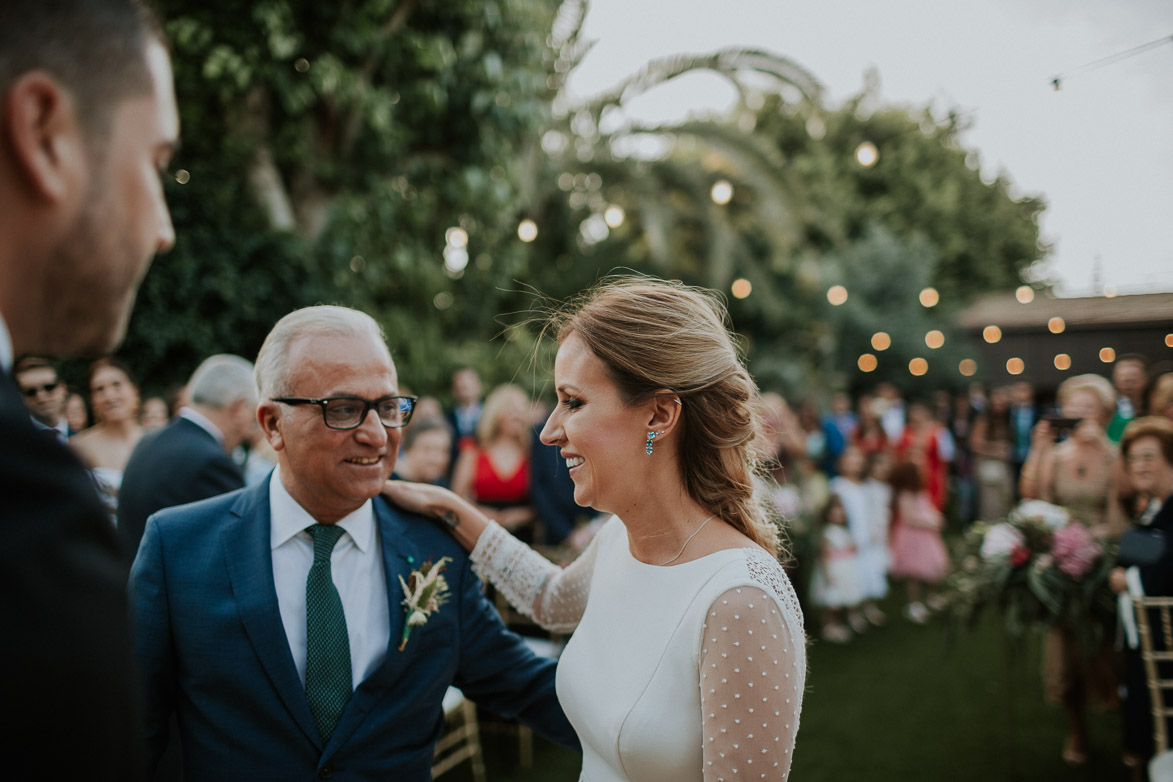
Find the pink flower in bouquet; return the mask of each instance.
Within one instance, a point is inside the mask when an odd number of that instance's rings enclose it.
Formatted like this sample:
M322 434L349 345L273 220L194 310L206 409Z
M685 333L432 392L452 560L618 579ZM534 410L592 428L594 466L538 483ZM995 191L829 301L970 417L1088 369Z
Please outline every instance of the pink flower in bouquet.
M1024 547L1026 542L1022 533L1010 524L1003 522L990 527L983 540L980 552L981 556L985 561L1001 557L1009 557L1018 547Z
M1059 528L1054 532L1051 551L1059 571L1076 580L1082 579L1092 568L1102 552L1086 526L1076 523Z

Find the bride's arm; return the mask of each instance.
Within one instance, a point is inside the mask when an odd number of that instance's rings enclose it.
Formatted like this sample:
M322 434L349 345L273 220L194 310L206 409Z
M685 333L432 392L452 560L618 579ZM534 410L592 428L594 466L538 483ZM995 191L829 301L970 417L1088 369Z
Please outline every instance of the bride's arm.
M705 782L769 779L783 780L788 778L799 722L805 677L805 640L793 637L783 616L784 608L758 586L744 586L728 590L711 605L704 630L700 660L700 678L703 734L703 772Z
M441 487L400 481L389 481L382 492L391 502L409 511L439 518L455 539L470 553L474 568L482 578L493 584L518 611L533 618L543 628L555 632L570 632L576 627L584 611L598 546L596 540L572 563L563 570L511 535L468 501Z

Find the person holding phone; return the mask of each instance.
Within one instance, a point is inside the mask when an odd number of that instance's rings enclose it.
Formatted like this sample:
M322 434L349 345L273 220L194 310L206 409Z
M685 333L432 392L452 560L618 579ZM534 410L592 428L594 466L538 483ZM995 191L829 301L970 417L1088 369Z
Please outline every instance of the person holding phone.
M1069 378L1058 387L1059 417L1041 418L1032 431L1031 448L1020 477L1020 490L1024 499L1039 499L1065 507L1074 522L1086 525L1097 538L1118 538L1126 526L1117 504L1108 501L1116 492L1117 449L1107 438L1106 428L1115 411L1115 395L1110 383L1100 375L1088 374ZM1046 700L1064 705L1069 727L1062 755L1070 765L1083 765L1088 759L1089 744L1085 713L1089 700L1115 705L1117 696L1110 649L1104 648L1086 663L1073 626L1060 626L1048 632L1043 649L1043 675ZM1068 437L1056 442L1067 431Z

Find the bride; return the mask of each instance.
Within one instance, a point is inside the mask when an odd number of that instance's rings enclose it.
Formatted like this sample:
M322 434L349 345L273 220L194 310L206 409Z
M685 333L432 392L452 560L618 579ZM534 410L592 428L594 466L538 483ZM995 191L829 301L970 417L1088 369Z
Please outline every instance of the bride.
M596 782L707 782L788 778L807 672L802 615L789 580L777 560L778 536L754 493L759 417L757 387L739 360L720 304L705 292L676 283L630 277L601 284L554 319L559 348L554 365L558 405L541 432L542 442L559 447L569 469L577 504L613 514L582 555L564 570L546 561L462 499L435 487L391 481L385 492L396 504L444 518L454 536L472 552L473 565L518 608L552 631L573 632L556 672L558 697L584 746L582 778Z

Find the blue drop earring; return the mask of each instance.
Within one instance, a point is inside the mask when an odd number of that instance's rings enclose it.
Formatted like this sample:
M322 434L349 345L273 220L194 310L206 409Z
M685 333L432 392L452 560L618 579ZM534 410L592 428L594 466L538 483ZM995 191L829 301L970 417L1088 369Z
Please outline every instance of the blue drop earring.
M663 434L665 432L648 431L645 447L645 452L648 456L653 454L653 442L656 437Z

